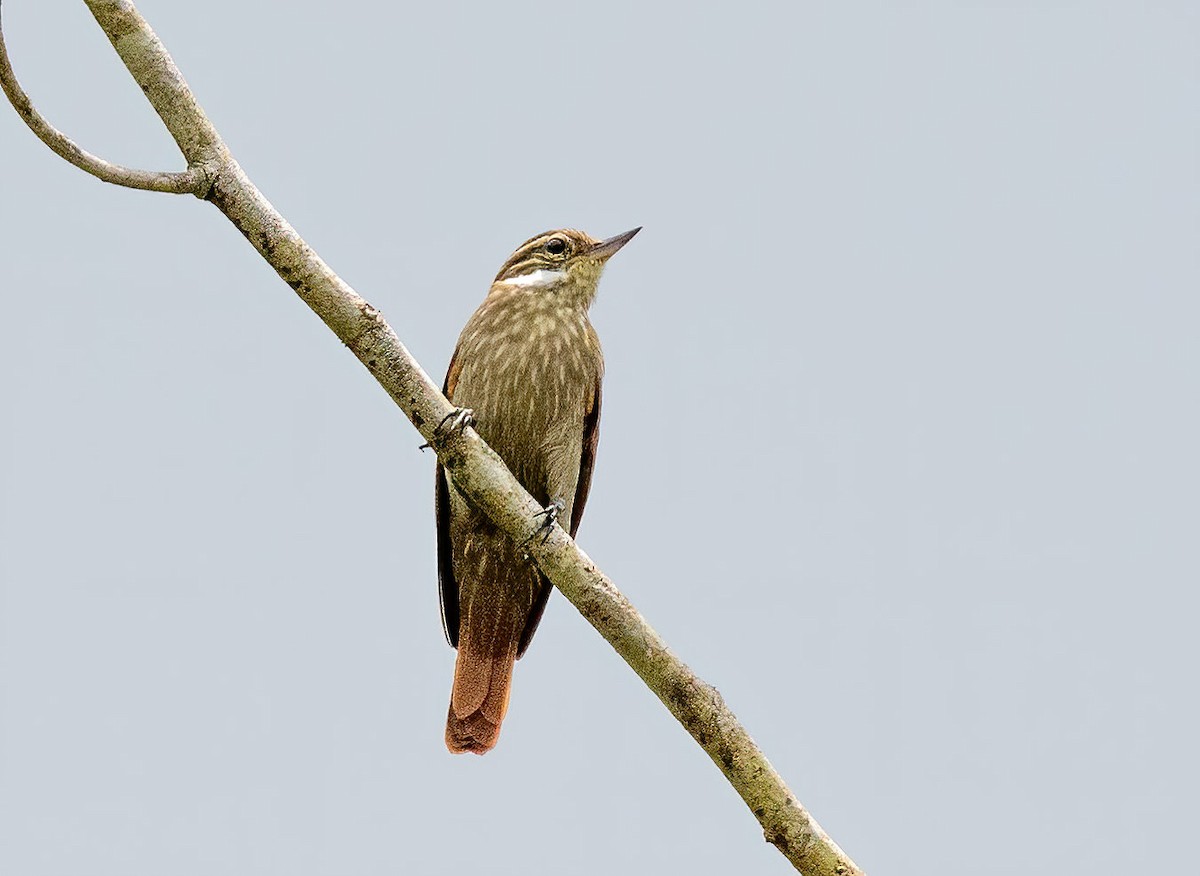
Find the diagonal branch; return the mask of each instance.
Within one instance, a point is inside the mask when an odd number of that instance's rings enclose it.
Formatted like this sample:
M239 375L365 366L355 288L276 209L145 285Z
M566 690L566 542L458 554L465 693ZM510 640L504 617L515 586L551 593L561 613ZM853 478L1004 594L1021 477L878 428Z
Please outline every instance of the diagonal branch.
M130 0L84 0L193 168L203 168L205 188L194 190L218 207L283 279L363 363L435 450L461 491L511 537L528 545L538 566L637 673L709 755L760 822L766 837L799 871L810 876L861 876L861 872L803 808L713 687L701 680L671 651L640 614L556 523L548 539L530 539L541 527L540 508L490 448L470 429L441 434L436 427L454 410L379 313L344 282L316 254L248 179L204 114L166 50ZM33 109L18 88L16 99L6 84L5 91L26 120Z
M130 188L168 193L201 195L207 187L207 177L203 169L195 166L181 172L167 172L149 171L127 167L109 162L85 150L46 120L37 110L19 83L10 62L2 30L0 25L0 87L25 123L42 142L66 161L103 181Z

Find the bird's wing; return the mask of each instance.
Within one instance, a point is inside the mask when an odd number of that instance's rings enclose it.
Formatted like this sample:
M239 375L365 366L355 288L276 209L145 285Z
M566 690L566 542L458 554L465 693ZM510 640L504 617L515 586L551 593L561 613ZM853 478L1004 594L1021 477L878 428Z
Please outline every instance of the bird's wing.
M569 534L574 538L580 524L589 493L599 436L599 427L602 395L600 378L597 377L589 406L585 409L582 450L579 475L572 510Z
M452 647L457 647L460 621L459 589L453 573L452 555L450 537L450 500L447 476L443 466L439 463L436 467L435 508L438 567L441 612L444 632L448 642ZM457 348L450 363L443 387L443 394L452 401L455 388L462 370Z
M599 435L599 424L601 408L601 380L597 376L592 395L586 402L583 426L582 449L579 474L572 509L569 533L574 538L579 527L589 492ZM549 581L539 573L540 583L518 646L517 656L521 657L528 646L544 612L552 587Z

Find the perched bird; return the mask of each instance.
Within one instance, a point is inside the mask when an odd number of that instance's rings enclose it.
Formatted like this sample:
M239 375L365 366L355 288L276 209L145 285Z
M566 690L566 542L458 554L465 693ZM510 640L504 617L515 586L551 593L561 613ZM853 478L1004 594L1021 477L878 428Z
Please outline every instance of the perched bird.
M639 228L600 242L575 229L545 232L523 243L501 267L486 298L463 328L443 386L447 398L470 418L480 435L503 459L518 480L545 509L547 527L561 515L576 535L589 491L599 432L603 359L599 339L587 316L605 263L638 232ZM440 464L437 469L435 506L442 619L447 639L458 650L445 736L449 751L483 754L495 746L507 707L514 662L524 653L544 611L551 587L517 543L500 531L455 488L452 478Z

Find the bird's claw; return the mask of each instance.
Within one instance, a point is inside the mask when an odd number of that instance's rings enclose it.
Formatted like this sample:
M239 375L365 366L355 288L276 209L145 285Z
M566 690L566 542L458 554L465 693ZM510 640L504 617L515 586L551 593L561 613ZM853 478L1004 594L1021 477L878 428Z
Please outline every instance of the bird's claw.
M476 425L473 409L461 407L455 409L443 418L434 431L436 435L448 434L455 431L462 433L467 427ZM427 442L418 447L422 451L432 446Z
M534 533L527 539L526 544L534 540L539 535L543 536L541 541L544 545L548 539L559 516L565 508L565 503L560 499L556 499L545 507L542 511L536 513L534 517L545 517L544 521Z
M450 432L456 430L461 433L469 426L474 426L476 422L474 415L474 411L469 408L461 407L456 408L441 421L436 431L441 432Z

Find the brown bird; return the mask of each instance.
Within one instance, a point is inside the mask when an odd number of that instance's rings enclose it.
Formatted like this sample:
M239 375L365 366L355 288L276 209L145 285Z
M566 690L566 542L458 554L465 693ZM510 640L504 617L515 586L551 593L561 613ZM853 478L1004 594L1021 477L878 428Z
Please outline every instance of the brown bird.
M588 497L599 432L603 359L599 339L587 316L606 261L637 233L638 228L600 242L575 229L545 232L523 243L501 267L486 298L463 329L447 373L443 392L471 423L534 498L545 507L547 527L562 514L574 538ZM507 707L514 663L526 650L544 610L552 586L516 545L456 490L452 478L440 464L436 474L436 519L440 592L444 629L450 645L458 649L445 737L449 751L483 754L495 746Z

